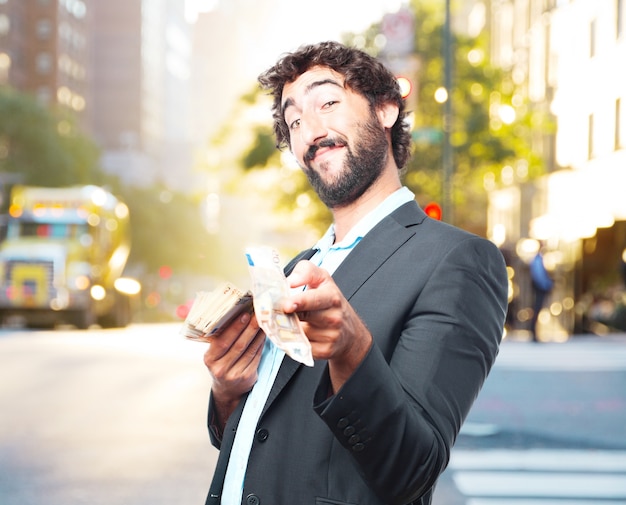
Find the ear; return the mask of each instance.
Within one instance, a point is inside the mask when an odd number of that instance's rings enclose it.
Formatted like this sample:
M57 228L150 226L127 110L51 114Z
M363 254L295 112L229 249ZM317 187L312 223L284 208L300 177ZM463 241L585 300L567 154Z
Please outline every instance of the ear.
M381 124L384 128L389 129L393 126L398 118L399 114L399 109L397 105L391 102L387 102L379 107L377 110L377 115Z

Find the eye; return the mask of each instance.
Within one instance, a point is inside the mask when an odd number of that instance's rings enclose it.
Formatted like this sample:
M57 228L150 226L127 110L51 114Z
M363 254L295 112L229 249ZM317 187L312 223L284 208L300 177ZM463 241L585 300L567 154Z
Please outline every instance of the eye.
M322 108L325 109L327 109L331 107L337 103L339 102L335 100L332 100L325 103L324 104Z
M293 130L299 127L301 122L301 121L299 118L289 123L289 129L292 130Z

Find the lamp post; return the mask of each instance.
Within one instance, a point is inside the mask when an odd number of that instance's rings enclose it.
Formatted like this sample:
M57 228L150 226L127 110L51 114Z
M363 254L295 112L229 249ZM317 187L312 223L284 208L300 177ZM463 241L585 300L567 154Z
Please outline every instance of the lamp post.
M444 105L443 130L443 216L446 222L453 224L454 220L453 211L452 194L453 157L450 138L452 126L452 52L451 25L450 0L446 0L445 7L444 40L443 39L444 53L444 85L447 95Z

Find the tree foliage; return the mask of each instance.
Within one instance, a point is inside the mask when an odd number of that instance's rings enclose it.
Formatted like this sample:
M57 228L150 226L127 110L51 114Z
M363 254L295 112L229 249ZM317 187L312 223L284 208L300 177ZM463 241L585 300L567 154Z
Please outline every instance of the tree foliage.
M544 171L542 159L531 147L533 133L542 130L547 133L552 127L545 114L531 109L523 92L515 85L509 72L491 65L488 56L488 35L484 31L477 38L454 32L451 37L453 59L452 64L451 117L450 140L454 167L451 184L454 213L454 224L481 234L485 233L487 201L486 185L499 182L510 166L521 179L538 177ZM417 92L414 119L414 150L406 169L405 182L416 194L418 201L423 205L432 200L442 202L444 189L443 170L443 137L444 105L435 100L435 92L444 85L444 14L440 2L412 1L415 23L414 52L406 58L416 58L418 71L412 76ZM380 48L376 44L379 27L375 25L364 34L352 36L350 43L358 42L371 54L380 54ZM501 111L514 112L505 122L500 116Z
M99 152L95 144L81 132L72 116L59 109L47 109L30 96L7 87L0 87L0 173L12 174L22 182L28 184L55 187L77 184L101 183L104 177L98 167Z
M124 201L129 206L131 222L131 255L128 261L132 268L149 274L156 272L162 265L168 265L176 272L194 272L201 274L207 270L208 258L212 250L211 238L202 223L199 197L173 192L159 185L144 188L124 185L115 177L103 173L99 167L99 150L91 139L81 132L72 117L60 110L45 108L29 95L7 88L0 88L0 175L7 174L11 182L48 187L57 187L85 184L95 184L105 186Z

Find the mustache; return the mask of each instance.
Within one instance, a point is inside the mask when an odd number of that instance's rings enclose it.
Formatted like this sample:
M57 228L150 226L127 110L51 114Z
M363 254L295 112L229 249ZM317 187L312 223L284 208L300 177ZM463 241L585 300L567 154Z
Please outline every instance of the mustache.
M317 152L320 148L333 147L343 147L347 146L347 141L340 139L336 139L328 138L322 140L316 144L309 147L304 156L304 162L307 163L313 160Z

